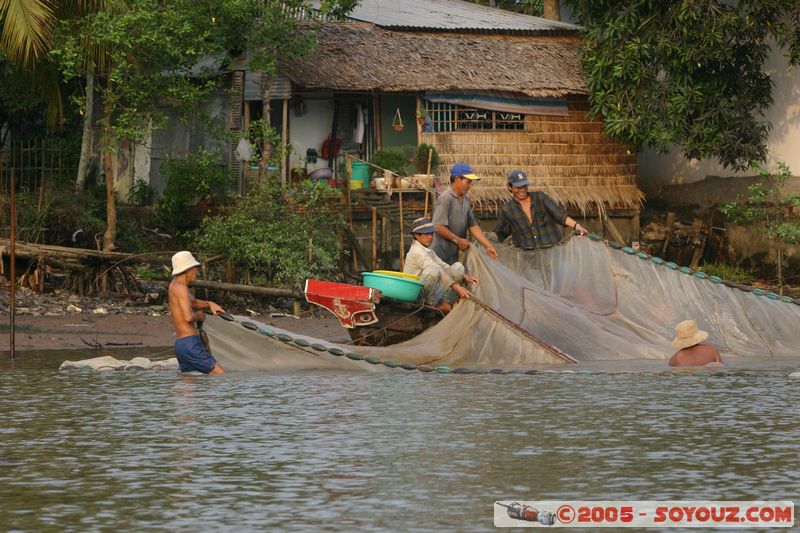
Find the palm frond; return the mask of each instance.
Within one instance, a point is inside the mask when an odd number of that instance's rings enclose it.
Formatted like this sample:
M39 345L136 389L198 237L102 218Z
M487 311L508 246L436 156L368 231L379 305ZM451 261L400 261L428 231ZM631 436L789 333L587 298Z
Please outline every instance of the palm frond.
M31 66L46 53L51 39L51 32L54 21L53 12L53 5L51 0L0 0L0 28L2 32L0 36L0 48L17 64L27 67Z

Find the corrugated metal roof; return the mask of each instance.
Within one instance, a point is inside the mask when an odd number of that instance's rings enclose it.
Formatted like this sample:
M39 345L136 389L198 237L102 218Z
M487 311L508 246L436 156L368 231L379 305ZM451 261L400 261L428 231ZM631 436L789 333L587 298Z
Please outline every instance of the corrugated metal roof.
M463 0L360 0L359 4L348 15L349 19L373 23L384 28L408 31L433 31L479 33L543 34L576 34L580 28L576 25L479 5ZM320 6L320 0L314 0L310 3L316 8Z

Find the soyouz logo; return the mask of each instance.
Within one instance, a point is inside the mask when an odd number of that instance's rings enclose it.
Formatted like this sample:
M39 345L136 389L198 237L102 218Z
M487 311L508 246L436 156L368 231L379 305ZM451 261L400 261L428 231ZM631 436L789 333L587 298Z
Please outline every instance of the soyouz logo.
M745 527L782 527L789 528L794 526L794 503L790 501L508 501L495 501L494 510L494 523L496 527L584 527L588 528L609 527L694 527L698 528Z

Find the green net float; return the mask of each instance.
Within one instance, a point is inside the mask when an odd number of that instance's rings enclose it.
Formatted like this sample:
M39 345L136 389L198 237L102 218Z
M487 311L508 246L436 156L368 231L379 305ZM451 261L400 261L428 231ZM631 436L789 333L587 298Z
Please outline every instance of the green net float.
M575 373L582 375L588 375L592 374L592 371L588 370L580 370Z
M473 372L470 368L461 367L454 369L452 372L456 374L469 374L473 373Z
M251 322L247 321L241 323L244 328L254 331L256 331L259 329L257 325Z
M349 359L354 360L363 360L364 356L360 354L355 352L348 352L344 355Z
M694 271L688 267L684 266L683 266L679 268L678 267L678 271L684 274L690 275L694 273Z
M588 234L588 236L591 240L596 241L601 241L602 239L603 238L599 235L595 233L592 233Z
M637 252L636 256L641 259L644 260L648 260L652 257L648 254L640 251L641 252Z
M609 244L610 247L616 250L622 249L623 247L623 246L615 241L610 241Z
M381 362L382 361L378 358L373 356L370 356L364 359L364 360L369 363L374 365L376 364L380 364Z
M412 370L416 370L417 368L417 366L411 363L404 363L400 365L400 368L411 371Z
M659 265L663 265L665 261L662 258L658 257L652 257L651 260L654 264Z
M705 273L701 271L698 271L694 273L694 277L698 279L705 279L708 277Z
M773 292L770 292L765 295L771 300L778 300L782 297L778 294Z
M332 348L328 348L328 352L333 355L338 356L343 356L345 352L339 348L333 347Z
M667 262L663 265L669 269L674 270L675 270L679 267L678 266L676 263L672 262Z
M396 368L401 365L398 363L392 360L387 360L382 363L387 367L392 368Z
M270 337L274 337L275 333L271 330L269 328L261 327L263 328L259 328L259 332L264 335Z
M434 367L430 365L426 365L425 364L417 366L417 370L418 370L422 372L426 372L426 373L434 371Z
M327 351L327 347L323 345L318 343L313 343L315 344L311 344L311 348L317 351L323 352L321 351Z
M756 295L757 296L762 296L766 295L766 291L762 290L764 289L757 288L752 290L752 294Z
M717 276L710 276L706 279L712 283L717 284L722 283L722 279Z
M451 373L450 367L447 365L440 365L435 368L436 372L440 374L447 374Z
M633 248L626 246L621 249L628 255L632 255L636 252L635 251Z
M298 338L297 338L293 340L294 344L295 344L301 347L310 347L311 343L304 339Z
M793 301L793 299L791 297L787 296L783 296L780 298L782 302L788 303L792 303Z
M793 300L793 302L792 303L796 305L800 306L800 298Z
M292 342L293 338L290 335L282 333L278 333L275 337L284 342Z

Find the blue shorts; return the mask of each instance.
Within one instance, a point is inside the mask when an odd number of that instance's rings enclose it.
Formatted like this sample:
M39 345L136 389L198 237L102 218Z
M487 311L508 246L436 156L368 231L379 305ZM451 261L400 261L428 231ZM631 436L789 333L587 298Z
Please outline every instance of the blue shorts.
M176 340L174 347L181 372L198 371L207 374L213 370L217 363L216 359L212 355L205 347L202 342L199 335L194 335L180 338Z

